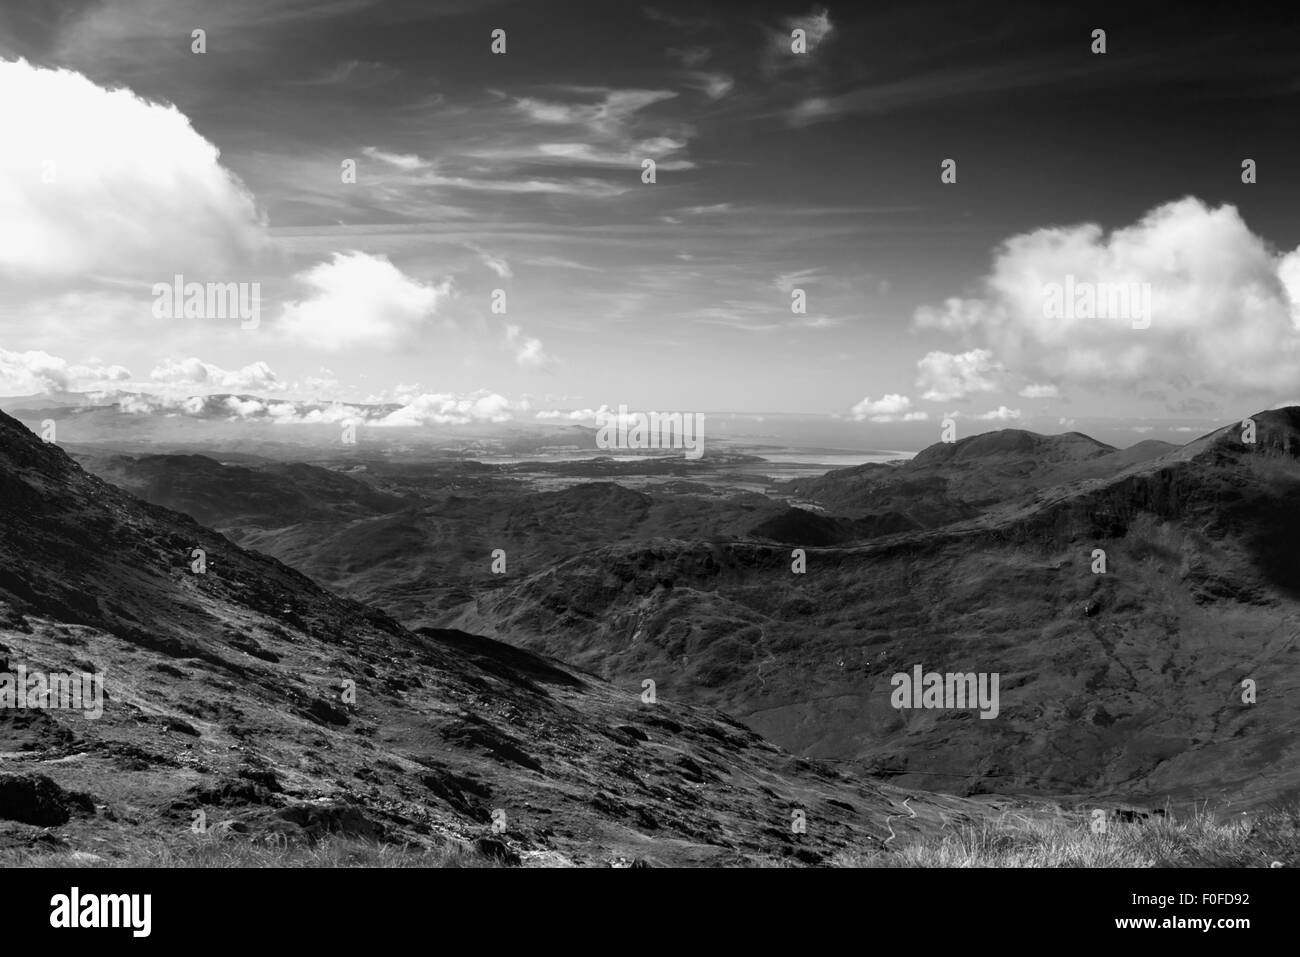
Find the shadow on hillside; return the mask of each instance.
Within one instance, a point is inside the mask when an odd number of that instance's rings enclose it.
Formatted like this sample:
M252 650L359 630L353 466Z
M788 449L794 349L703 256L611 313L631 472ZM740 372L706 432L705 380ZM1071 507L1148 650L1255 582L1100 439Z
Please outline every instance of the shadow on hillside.
M526 675L545 684L581 687L585 684L581 679L552 665L544 659L534 654L493 639L456 630L423 627L416 630L418 634L464 654L484 670L501 678L519 684L521 675Z
M1291 485L1287 494L1262 497L1242 503L1233 509L1233 517L1242 519L1242 528L1246 529L1243 540L1257 568L1267 581L1293 599L1300 599L1300 485Z

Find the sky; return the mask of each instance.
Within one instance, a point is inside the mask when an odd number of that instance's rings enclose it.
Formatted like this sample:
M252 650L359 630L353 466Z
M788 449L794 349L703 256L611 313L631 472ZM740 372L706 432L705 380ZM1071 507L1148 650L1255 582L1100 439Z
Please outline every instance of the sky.
M1290 16L1236 3L1209 14L1180 5L1128 3L1069 12L1034 3L763 4L393 0L5 0L0 22L0 396L69 391L144 393L169 409L188 396L227 392L273 399L400 403L405 423L490 420L585 421L598 408L807 414L857 425L865 443L900 448L935 440L945 416L977 429L1011 426L1054 432L1097 421L1198 432L1264 408L1300 402L1300 145L1293 131L1300 90ZM258 284L259 318L160 313L158 288L183 282ZM1050 289L1147 289L1149 311L1135 316L1047 308Z

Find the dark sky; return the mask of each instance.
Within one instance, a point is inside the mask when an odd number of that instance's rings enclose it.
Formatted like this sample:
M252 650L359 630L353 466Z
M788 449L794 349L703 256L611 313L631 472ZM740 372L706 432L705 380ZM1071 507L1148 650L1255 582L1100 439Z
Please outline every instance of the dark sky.
M40 111L3 107L11 188L9 286L0 296L8 392L51 380L49 354L73 386L120 365L119 383L196 390L244 383L349 400L427 395L501 398L515 415L614 406L815 413L932 430L944 414L1051 430L1081 417L1204 419L1300 398L1294 291L1300 295L1298 195L1296 13L1236 3L1204 11L1188 4L882 3L844 5L683 3L198 0L7 0L0 10L0 57L11 62L4 96L42 102ZM184 267L197 279L261 281L267 318L255 335L222 325L158 327L138 291ZM1095 283L1150 283L1151 325L1087 317L1055 324L1042 314L1043 288L1068 276ZM120 86L151 103L173 104L220 158L209 157L142 103L92 133L97 98ZM68 182L39 193L29 176L57 140ZM29 253L40 230L82 254L51 265ZM44 68L67 68L98 89L61 90ZM143 179L124 172L152 155L175 165ZM495 288L510 297L506 316L488 309ZM507 30L507 54L490 53L494 28ZM957 183L940 182L940 162L956 159ZM207 53L191 52L192 29L207 30ZM1258 182L1242 184L1243 159L1256 160ZM791 52L791 30L806 31L807 53ZM654 185L640 181L644 158L658 163ZM357 183L340 182L344 160L357 161ZM807 313L791 312L792 290L806 291ZM1091 52L1095 28L1106 30L1106 54ZM252 214L214 176L251 199Z

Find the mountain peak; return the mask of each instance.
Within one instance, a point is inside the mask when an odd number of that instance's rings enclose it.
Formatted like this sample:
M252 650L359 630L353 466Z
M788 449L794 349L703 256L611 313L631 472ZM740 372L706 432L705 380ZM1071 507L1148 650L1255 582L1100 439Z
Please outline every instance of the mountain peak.
M1045 435L1021 429L1003 429L966 437L953 442L936 443L924 449L913 458L912 465L919 466L976 459L1032 456L1036 458L1056 461L1086 459L1112 452L1114 448L1081 433L1071 432L1058 435Z

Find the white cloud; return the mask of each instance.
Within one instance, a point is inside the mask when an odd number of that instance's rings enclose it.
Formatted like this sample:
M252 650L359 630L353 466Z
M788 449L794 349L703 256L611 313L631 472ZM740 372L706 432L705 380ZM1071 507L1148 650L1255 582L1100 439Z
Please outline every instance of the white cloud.
M532 178L524 179L495 179L464 176L450 176L434 173L421 175L416 185L431 186L443 186L456 189L514 194L545 194L568 195L594 199L611 198L628 192L630 187L590 177L577 177L566 180Z
M1037 384L1031 383L1020 390L1018 394L1023 398L1038 399L1051 399L1060 398L1060 392L1057 386L1050 384Z
M512 272L511 268L506 260L492 256L484 252L479 252L480 259L483 264L500 278L505 279L512 278Z
M311 298L287 303L277 325L280 333L307 348L335 351L354 348L396 349L414 340L424 324L450 292L450 282L434 285L408 277L385 257L356 251L334 254L332 261L319 263L294 278L315 291Z
M993 360L993 355L989 350L976 349L960 354L955 354L937 351L930 352L918 361L918 377L915 385L925 390L922 396L926 401L944 402L965 398L973 393L995 391L998 387L998 380L1004 371L1001 365Z
M277 376L265 362L257 361L237 370L225 370L215 365L191 357L183 360L168 359L151 371L150 379L174 392L184 390L191 393L204 391L265 392L282 390L283 385Z
M622 138L630 121L636 113L656 103L673 98L678 94L668 90L624 89L599 89L591 91L600 95L599 101L586 103L562 103L526 97L515 99L515 107L536 123L563 125L581 125L594 135L613 139Z
M909 397L898 394L887 394L876 400L866 397L851 408L850 413L856 421L869 420L875 422L918 421L926 421L929 417L927 412L912 410L912 402Z
M833 33L835 28L825 8L810 14L783 18L782 28L768 30L768 41L763 50L760 66L763 72L769 75L778 74L791 69L810 69L816 61L815 55L819 47ZM798 55L792 51L792 32L796 29L803 29L806 43L806 52Z
M657 169L674 171L693 168L695 164L686 159L671 159L672 155L682 150L686 145L686 141L667 137L654 137L629 143L623 148L603 148L580 142L553 142L538 144L536 158L539 162L552 161L560 162L564 165L587 165L623 169L639 168L645 158L655 159Z
M810 51L815 50L834 29L827 9L823 9L811 15L803 17L790 19L786 24L792 28L800 27L805 30Z
M405 171L412 171L424 168L431 165L428 161L415 154L400 154L383 151L369 146L362 149L364 155Z
M579 421L594 421L602 414L613 414L607 405L602 405L597 411L589 408L577 410L540 410L535 413L535 418L542 420Z
M800 288L804 284L818 280L822 275L822 269L814 267L791 271L780 274L773 279L774 286L787 294L792 293L795 288Z
M980 296L948 299L941 308L922 307L915 315L916 326L950 331L991 350L1010 370L1031 380L1137 391L1159 385L1184 391L1208 387L1240 395L1283 391L1300 379L1300 249L1281 256L1250 231L1233 205L1211 208L1193 197L1154 208L1134 225L1105 234L1098 224L1045 228L1012 237L1001 245ZM1151 314L1148 328L1133 328L1133 319L1051 318L1045 304L1049 284L1064 284L1071 275L1075 284L1151 284Z
M683 155L694 130L690 124L657 117L653 121L641 115L643 110L679 95L671 90L615 89L604 87L567 87L564 92L576 95L579 101L563 102L527 97L512 99L512 108L538 127L553 128L545 141L537 141L534 129L520 130L518 123L506 122L509 134L463 154L488 162L498 169L512 169L539 164L638 170L643 159L654 159L660 170L685 170L695 165ZM615 183L590 178L559 181L528 179L529 190L564 192L592 198L615 195L626 190ZM711 96L720 97L730 88L721 76L709 75L703 86ZM477 188L487 189L494 180L479 181Z
M506 334L507 342L514 350L516 363L523 368L539 368L549 365L553 360L544 352L542 342L536 338L525 336L519 326L512 324L506 324Z
M64 359L42 351L13 352L0 348L0 395L24 395L60 392L79 392L103 390L129 380L131 372L119 365L104 365L93 360L84 364L70 364Z
M1018 409L1010 409L1004 405L998 408L976 416L974 418L981 421L1005 421L1016 420L1021 417L1021 411Z
M231 270L250 262L266 241L264 222L244 184L221 165L219 150L195 131L187 117L174 107L145 101L126 89L105 89L75 71L39 68L23 60L0 62L0 128L6 136L0 164L0 270L22 280L102 278L147 281L169 279L176 273L190 273L202 281L233 280Z
M725 202L721 203L698 205L682 208L679 212L686 215L694 216L719 214L727 212L733 208L731 203Z
M195 396L183 399L176 396L142 394L122 396L120 400L122 411L139 414L171 413L199 417L217 417L261 421L287 426L353 422L374 427L417 427L431 425L462 425L487 422L496 423L512 420L514 409L524 407L526 403L513 403L499 394L482 390L466 394L419 394L399 408L340 402L314 402L290 400L269 400L253 397L225 396L220 401L210 396Z
M686 78L686 85L702 92L712 100L717 100L727 95L736 86L733 78L725 73L717 72L696 71L688 74Z
M512 419L512 404L500 394L482 391L467 395L458 395L449 393L421 395L403 407L372 423L377 426L405 427L433 424L450 424L459 425L480 422L504 422Z
M241 419L267 410L267 405L261 401L253 398L243 399L233 395L227 397L223 404Z

